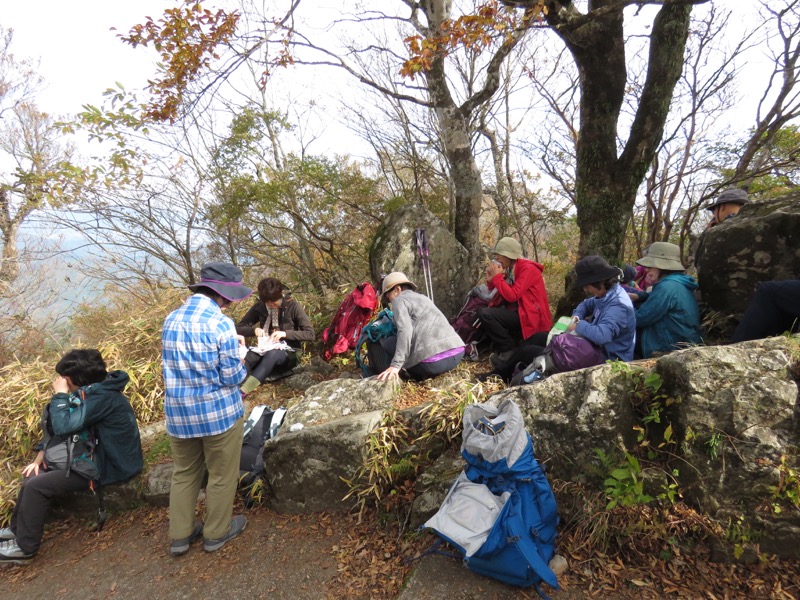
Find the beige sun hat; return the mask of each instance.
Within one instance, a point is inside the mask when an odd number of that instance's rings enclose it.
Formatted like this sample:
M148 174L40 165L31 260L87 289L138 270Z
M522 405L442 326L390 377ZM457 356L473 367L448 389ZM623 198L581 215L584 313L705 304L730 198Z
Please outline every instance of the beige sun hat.
M384 277L382 287L381 296L385 295L388 292L395 287L402 284L408 284L415 290L417 289L416 285L408 279L404 273L400 272L391 272Z
M522 248L519 242L513 238L509 237L502 237L497 243L494 250L494 254L498 254L506 257L512 260L516 260L522 257Z
M682 271L686 270L680 260L680 249L677 245L666 242L655 242L649 246L647 255L636 261L640 266L657 268L668 271Z

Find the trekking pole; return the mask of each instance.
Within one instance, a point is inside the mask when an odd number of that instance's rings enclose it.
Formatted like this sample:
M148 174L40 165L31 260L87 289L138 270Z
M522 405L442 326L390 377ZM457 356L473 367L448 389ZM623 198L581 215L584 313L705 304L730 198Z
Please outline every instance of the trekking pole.
M423 245L423 249L425 258L425 262L427 267L427 285L430 291L430 298L433 303L434 297L431 266L429 252L429 248L428 241L425 228L422 231Z
M428 265L426 264L424 246L425 245L424 238L424 229L418 228L415 231L415 237L424 279L426 288L426 294L432 301L432 291L428 276Z

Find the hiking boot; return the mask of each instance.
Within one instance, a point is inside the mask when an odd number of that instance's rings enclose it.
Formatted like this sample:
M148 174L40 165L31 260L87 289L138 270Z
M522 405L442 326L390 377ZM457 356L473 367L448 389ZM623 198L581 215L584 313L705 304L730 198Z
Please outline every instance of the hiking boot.
M238 515L233 517L229 530L226 534L219 538L213 539L204 538L204 550L207 552L213 552L218 550L223 547L226 543L240 534L246 528L247 520L244 515Z
M25 553L17 544L16 540L7 540L0 543L0 563L13 564L25 564L33 560L34 554Z
M2 528L0 531L0 541L15 540L16 536L14 532L9 528Z
M203 524L199 521L194 524L194 529L188 537L171 541L169 551L173 557L180 556L186 553L189 549L192 542L199 539L203 532Z
M490 362L493 368L497 369L503 366L510 360L513 355L514 351L513 349L501 352L497 352L490 355Z

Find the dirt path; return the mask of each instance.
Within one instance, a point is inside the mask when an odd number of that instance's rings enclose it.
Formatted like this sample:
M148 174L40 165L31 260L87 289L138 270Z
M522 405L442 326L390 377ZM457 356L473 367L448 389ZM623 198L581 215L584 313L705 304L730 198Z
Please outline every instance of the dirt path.
M87 533L78 523L64 523L48 531L41 550L32 563L23 567L4 566L0 571L0 589L5 600L60 599L190 598L194 600L209 598L263 598L317 600L325 596L324 590L336 588L337 560L331 550L343 539L348 527L347 520L327 515L284 516L259 508L248 512L248 527L241 536L216 553L204 553L201 544L195 544L184 557L173 558L168 555L167 510L147 508L111 518L102 534Z

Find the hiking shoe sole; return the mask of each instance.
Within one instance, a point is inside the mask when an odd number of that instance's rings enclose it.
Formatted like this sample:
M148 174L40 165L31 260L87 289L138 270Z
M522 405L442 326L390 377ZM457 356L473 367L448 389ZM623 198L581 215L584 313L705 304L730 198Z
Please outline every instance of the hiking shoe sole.
M180 556L186 553L189 549L192 542L199 539L203 532L203 524L199 521L195 523L193 531L188 537L176 540L172 540L170 546L169 551L172 556Z
M0 564L26 564L32 560L35 554L28 554L21 550L15 540L8 540L6 541L0 542Z
M229 541L236 537L245 530L248 521L244 515L238 515L233 517L230 528L227 534L217 539L212 539L204 538L204 550L207 552L213 552L218 550L224 546Z

